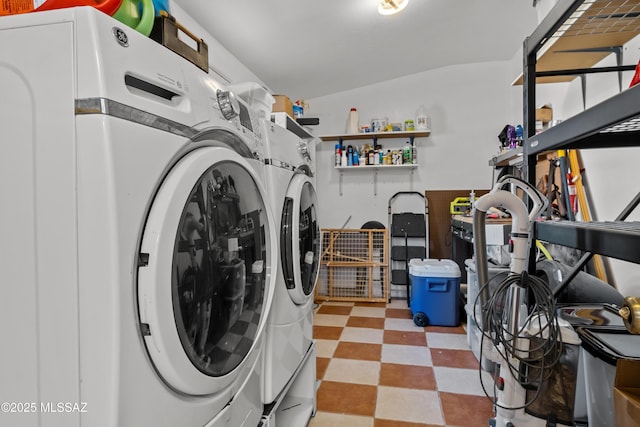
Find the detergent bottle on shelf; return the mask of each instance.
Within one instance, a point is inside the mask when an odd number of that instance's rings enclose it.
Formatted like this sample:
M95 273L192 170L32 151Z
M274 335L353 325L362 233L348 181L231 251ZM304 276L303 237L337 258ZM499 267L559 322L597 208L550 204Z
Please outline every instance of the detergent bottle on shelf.
M359 117L358 112L356 108L351 108L348 117L346 133L349 134L354 134L359 132Z

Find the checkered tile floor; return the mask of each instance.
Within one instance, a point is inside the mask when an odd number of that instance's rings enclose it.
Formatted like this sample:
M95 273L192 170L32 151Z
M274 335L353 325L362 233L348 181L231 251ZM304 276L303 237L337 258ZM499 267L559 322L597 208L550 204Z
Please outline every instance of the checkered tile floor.
M480 373L478 363L468 345L464 327L417 327L413 321L405 300L394 300L390 303L356 303L324 302L316 309L314 317L314 336L317 346L317 376L319 383L317 394L317 414L310 422L309 427L472 427L487 426L492 413L492 404L481 389L480 374L486 387L490 387L493 381L487 372Z

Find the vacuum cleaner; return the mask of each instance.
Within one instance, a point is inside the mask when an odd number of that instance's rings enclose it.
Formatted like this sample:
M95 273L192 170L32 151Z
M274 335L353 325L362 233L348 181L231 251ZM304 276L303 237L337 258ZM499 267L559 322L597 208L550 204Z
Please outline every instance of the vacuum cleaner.
M548 377L550 368L559 363L562 351L563 335L575 334L570 326L562 331L556 315L554 295L547 284L537 277L527 275L529 253L533 240L533 223L547 208L548 200L536 189L524 181L512 176L503 176L490 192L476 200L473 212L474 250L480 287L479 296L482 315L481 322L483 331L481 349L483 356L496 363L499 373L493 386L495 417L489 421L489 425L500 427L530 427L555 425L524 412L526 408L539 397L540 387ZM485 223L486 213L491 207L508 211L512 217L510 274L490 293L486 252ZM516 190L520 190L526 194L531 206L530 211L521 198L516 195ZM532 397L528 397L527 389L537 390ZM510 186L509 191L505 190L504 186Z

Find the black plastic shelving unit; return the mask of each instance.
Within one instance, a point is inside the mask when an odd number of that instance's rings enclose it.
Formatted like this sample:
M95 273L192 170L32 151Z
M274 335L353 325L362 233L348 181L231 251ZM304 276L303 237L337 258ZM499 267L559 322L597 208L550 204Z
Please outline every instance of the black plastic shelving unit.
M536 135L535 132L536 78L546 74L536 72L536 63L539 52L555 39L570 26L585 0L559 0L539 26L524 42L524 72L523 107L525 134L524 155L528 182L536 184L535 167L537 154L545 151L563 149L613 148L619 147L640 146L640 85L624 90L604 101ZM535 223L535 237L541 240L640 264L640 223L623 221L597 222L548 221ZM594 18L605 18L598 32L616 31L623 19L637 19L638 13L604 15L602 11ZM628 70L629 66L621 65L604 69L592 68L593 72L616 72ZM554 74L576 75L576 70L555 70ZM589 7L606 7L607 2L597 0Z

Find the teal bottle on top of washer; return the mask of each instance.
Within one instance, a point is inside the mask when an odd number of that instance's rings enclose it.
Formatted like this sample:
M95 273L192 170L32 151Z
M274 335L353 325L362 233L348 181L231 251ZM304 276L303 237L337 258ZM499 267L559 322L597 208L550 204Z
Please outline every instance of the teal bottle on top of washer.
M153 4L155 12L155 16L160 16L160 11L166 11L169 15L170 13L169 0L153 0Z

